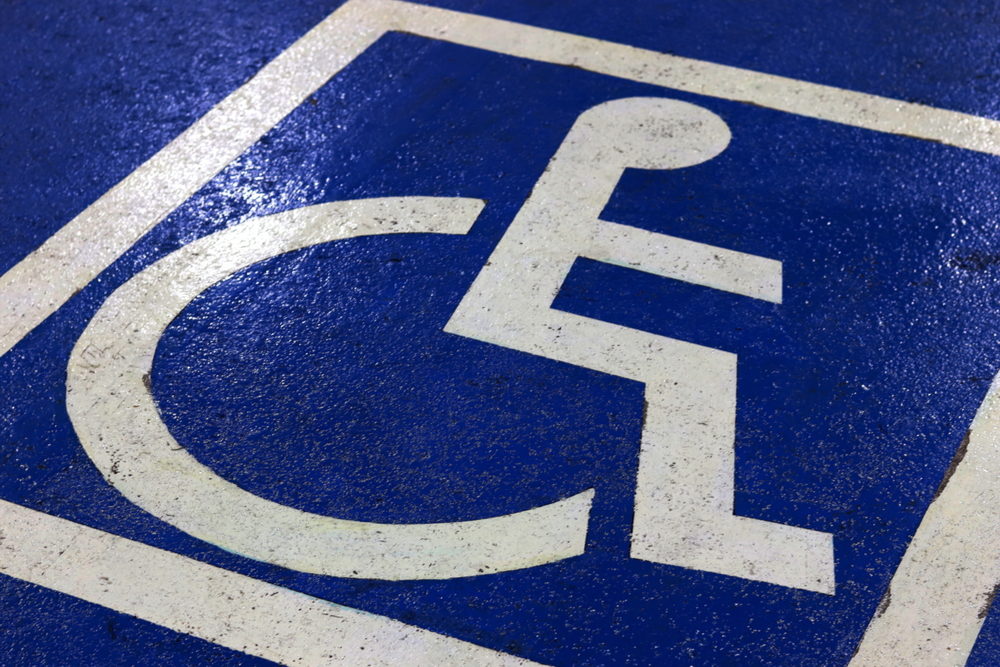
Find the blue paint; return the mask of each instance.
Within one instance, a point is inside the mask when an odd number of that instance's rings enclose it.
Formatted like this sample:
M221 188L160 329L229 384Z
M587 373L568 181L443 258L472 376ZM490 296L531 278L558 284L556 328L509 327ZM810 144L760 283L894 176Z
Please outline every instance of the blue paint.
M549 664L845 664L1000 364L994 331L1000 267L994 264L997 158L902 137L889 136L401 35L383 38L0 361L0 386L12 387L0 416L0 497L301 591ZM609 220L783 260L786 301L777 306L581 259L554 304L565 310L739 353L736 510L740 514L835 533L839 587L834 597L627 559L642 403L639 384L442 333L441 328L578 114L599 102L636 94L693 100L725 118L735 139L718 159L679 172L627 171L603 214ZM251 492L304 509L368 521L439 521L477 518L536 506L593 486L597 489L586 555L521 572L437 582L354 581L305 575L247 560L195 540L136 508L102 480L76 442L62 403L66 356L83 327L109 293L141 268L185 243L254 215L348 197L418 195L483 197L489 204L469 236L362 239L316 247L262 263L207 291L170 326L158 350L152 384L169 428L198 458ZM0 270L10 266L333 8L327 3L154 7L138 4L79 6L52 2L6 7L0 43L12 71L0 99L0 142L7 169ZM672 52L990 115L997 101L970 79L974 70L997 76L978 47L996 39L975 3L907 12L815 7L809 13L772 3L702 3L695 9L632 3L611 13L599 3L513 3L450 3L465 9ZM8 663L135 664L151 646L164 661L254 664L257 660L5 578L3 615L27 618L0 634L0 653ZM993 612L969 664L996 664L1000 628ZM109 622L135 627L131 644L100 627Z

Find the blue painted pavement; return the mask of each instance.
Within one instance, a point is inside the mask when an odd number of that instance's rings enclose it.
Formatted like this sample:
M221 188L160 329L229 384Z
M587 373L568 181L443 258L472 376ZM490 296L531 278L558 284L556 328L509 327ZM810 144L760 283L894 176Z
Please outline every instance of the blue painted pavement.
M1000 365L997 318L1000 289L998 158L903 136L891 135L394 33L367 50L0 360L0 498L315 596L543 663L557 665L846 665ZM680 171L627 170L602 215L603 219L783 261L784 303L772 304L581 258L554 302L558 309L739 354L735 513L834 534L838 586L832 596L628 558L643 402L640 384L440 331L579 114L604 100L653 95L693 102L725 118L734 138L719 158ZM76 339L108 294L142 268L192 240L254 216L335 200L403 194L482 198L487 207L468 235L358 239L315 247L265 261L206 291L169 326L157 350L151 386L168 428L200 461L247 491L303 510L363 521L432 522L483 518L536 507L593 487L596 493L583 556L508 573L437 581L353 580L300 573L240 557L195 539L138 508L104 481L77 441L65 409L66 360ZM5 3L0 10L0 232L0 272L7 270L336 7L337 2L67 2ZM841 3L481 2L451 0L441 6L1000 119L997 6L967 0L933 6L902 2L850 7ZM264 661L5 576L0 581L0 662L7 664L255 664ZM1000 664L1000 617L989 615L968 665Z

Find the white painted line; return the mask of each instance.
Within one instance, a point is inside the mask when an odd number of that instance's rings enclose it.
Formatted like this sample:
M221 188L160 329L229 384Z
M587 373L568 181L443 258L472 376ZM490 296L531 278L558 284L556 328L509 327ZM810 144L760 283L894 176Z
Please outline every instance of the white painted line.
M480 16L395 0L372 0L372 12L383 14L397 29L442 40L529 59L571 66L616 77L707 96L743 102L799 115L882 132L910 136L1000 156L1000 121L902 101L629 46L622 44Z
M850 664L854 667L891 667L910 665L951 667L964 664L972 649L1000 583L1000 378L998 374L979 409L963 445L920 524Z
M416 665L426 667L510 666L538 664L366 612L328 602L150 546L0 500L0 573L52 589L187 634L248 654L288 665L342 665L346 667Z
M906 135L1000 156L1000 121L632 47L626 45L469 14L393 0L350 0L56 233L0 278L0 357L115 260L148 231L387 31L397 30L520 57L577 67L608 75L714 97L746 102L799 115L885 132Z
M254 495L217 475L177 443L161 419L148 384L156 348L164 330L191 301L208 288L247 267L278 255L317 244L362 236L409 233L466 234L484 205L481 200L456 198L400 197L331 202L253 219L189 243L141 271L110 295L77 341L68 364L66 406L82 446L109 483L137 505L195 537L245 556L301 571L334 576L392 580L449 578L487 574L540 565L583 554L593 490L519 512L468 521L400 524L353 521L307 512ZM368 442L346 443L361 450Z

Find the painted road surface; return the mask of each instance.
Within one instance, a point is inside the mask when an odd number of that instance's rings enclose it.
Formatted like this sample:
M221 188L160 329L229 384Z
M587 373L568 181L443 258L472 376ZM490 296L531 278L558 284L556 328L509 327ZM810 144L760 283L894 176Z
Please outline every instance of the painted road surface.
M990 2L858 4L599 2L329 0L304 2L46 2L1 7L0 194L0 662L6 665L286 664L291 665L1000 665L1000 615L992 609L1000 568L1000 96L1000 11Z

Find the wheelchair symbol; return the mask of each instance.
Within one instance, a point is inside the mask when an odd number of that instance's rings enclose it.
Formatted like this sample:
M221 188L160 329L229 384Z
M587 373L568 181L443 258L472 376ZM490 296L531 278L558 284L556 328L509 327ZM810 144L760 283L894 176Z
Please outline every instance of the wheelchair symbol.
M834 590L834 554L831 534L733 515L737 355L552 309L551 303L578 256L772 302L781 303L781 262L601 220L599 216L625 168L679 169L707 161L723 151L731 138L726 122L706 109L684 102L655 98L626 98L603 103L584 112L573 125L532 192L444 328L447 332L642 382L648 407L642 433L630 554L633 558L831 594ZM200 293L244 268L274 256L321 243L361 236L404 233L466 234L482 209L482 201L462 198L402 197L330 202L257 218L188 244L140 272L110 295L79 338L68 364L67 408L81 443L108 482L138 506L191 535L247 557L306 572L335 576L397 580L453 578L531 567L583 554L594 489L583 490L558 502L498 517L446 523L394 524L352 521L306 512L256 496L221 478L177 444L162 421L147 384L157 344L170 322Z

